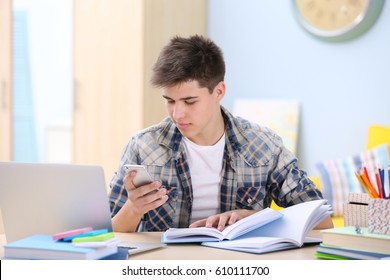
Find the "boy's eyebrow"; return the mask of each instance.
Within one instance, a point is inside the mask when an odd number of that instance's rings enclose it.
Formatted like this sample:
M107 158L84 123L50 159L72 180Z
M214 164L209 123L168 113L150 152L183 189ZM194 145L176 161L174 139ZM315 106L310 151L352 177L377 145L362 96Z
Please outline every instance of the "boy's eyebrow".
M198 98L198 96L187 96L189 97L184 97L179 99L179 100L183 100L184 101ZM162 97L168 100L173 100L173 99L165 95L161 95L164 96Z

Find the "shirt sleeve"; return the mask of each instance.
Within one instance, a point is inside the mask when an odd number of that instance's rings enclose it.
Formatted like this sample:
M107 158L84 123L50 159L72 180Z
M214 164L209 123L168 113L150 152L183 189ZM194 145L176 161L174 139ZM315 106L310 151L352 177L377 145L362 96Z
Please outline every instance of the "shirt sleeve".
M280 139L280 144L276 146L275 161L275 168L271 174L271 182L276 182L272 188L272 197L276 204L282 207L286 207L308 201L323 199L322 193L309 178L306 172L298 167L297 158L286 148L282 144Z
M127 199L127 192L124 187L123 184L125 173L123 169L123 164L138 164L132 159L134 158L129 156L134 155L131 151L134 144L132 140L130 141L123 150L122 155L119 161L117 170L114 174L110 182L110 186L109 201L111 212L111 216L114 217L123 206Z

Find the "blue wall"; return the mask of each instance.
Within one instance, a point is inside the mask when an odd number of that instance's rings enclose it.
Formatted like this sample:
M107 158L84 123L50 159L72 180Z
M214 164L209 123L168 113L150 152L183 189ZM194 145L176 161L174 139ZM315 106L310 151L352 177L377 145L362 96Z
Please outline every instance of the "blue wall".
M301 113L298 155L300 166L311 175L319 175L314 164L320 160L341 158L362 151L365 146L368 125L375 124L390 126L390 3L385 3L379 18L372 28L362 36L349 42L337 43L329 43L313 38L300 27L294 16L292 1L280 0L208 0L208 34L224 51L227 67L226 81L227 85L227 94L222 104L232 111L234 98L281 98L299 100L301 104Z

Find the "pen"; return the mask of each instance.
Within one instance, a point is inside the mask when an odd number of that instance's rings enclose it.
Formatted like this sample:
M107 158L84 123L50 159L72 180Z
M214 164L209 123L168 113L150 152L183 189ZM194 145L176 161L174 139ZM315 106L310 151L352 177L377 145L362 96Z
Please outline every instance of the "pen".
M363 168L363 172L361 172L361 174L362 178L366 185L369 190L369 193L371 193L371 197L374 198L378 198L379 196L378 194L372 185L368 177L368 173L366 168Z
M363 180L361 174L358 173L360 172L355 172L355 175L359 181L361 185L366 192L371 198L373 197L371 193Z
M377 183L379 198L383 198L382 188L381 179L381 171L379 167L378 167L376 171L375 172L375 178Z
M388 174L387 189L387 194L386 198L390 198L390 166L388 166Z
M384 167L382 166L383 167L379 169L380 173L381 184L382 194L382 198L386 198L386 194L385 181L384 171Z

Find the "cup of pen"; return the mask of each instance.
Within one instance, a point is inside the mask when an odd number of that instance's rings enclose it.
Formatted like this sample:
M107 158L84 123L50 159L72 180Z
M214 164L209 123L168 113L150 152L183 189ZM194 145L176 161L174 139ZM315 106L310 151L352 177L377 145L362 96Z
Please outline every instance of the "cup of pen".
M370 197L368 204L367 217L367 225L369 233L386 234L390 234L390 196L389 189L390 167L386 170L382 167L383 168L378 168L370 172L366 166L362 166L355 174L361 185ZM388 174L387 181L385 177L385 172Z

